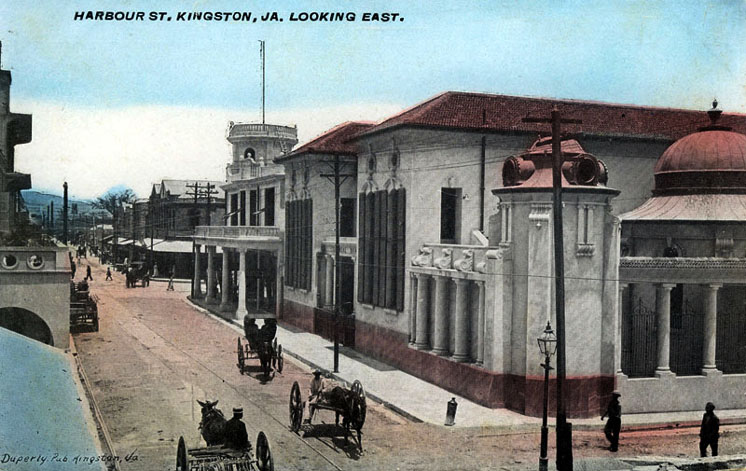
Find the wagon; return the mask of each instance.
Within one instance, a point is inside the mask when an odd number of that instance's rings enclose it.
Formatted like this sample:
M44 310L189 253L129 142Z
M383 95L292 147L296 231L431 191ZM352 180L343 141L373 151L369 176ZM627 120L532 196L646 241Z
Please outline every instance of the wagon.
M70 326L71 330L80 330L99 331L98 311L97 307L98 297L89 293L87 283L81 282L76 286L71 281L70 310Z
M271 342L260 342L256 346L256 350L252 349L250 341L243 344L240 336L237 340L238 367L241 374L247 374L249 370L248 360L252 358L258 358L264 375L268 378L273 370L273 369L282 374L284 363L282 345L278 344L276 338Z
M247 373L249 368L247 362L249 358L258 358L265 377L269 378L273 369L279 373L283 371L284 363L282 345L278 344L277 338L275 337L277 328L276 320L263 314L247 314L244 318L244 331L247 342L245 346L239 336L237 343L238 367L241 374ZM260 318L264 318L264 324L261 329L257 328L255 321Z
M196 448L187 448L183 437L179 437L176 462L176 471L211 471L215 470L236 471L275 471L269 442L265 434L259 431L256 441L256 452L254 456L251 450L236 450L222 446L211 446Z
M309 429L313 427L311 420L315 410L327 410L335 412L335 423L339 426L339 417L343 417L343 424L346 439L352 435L352 430L356 431L358 448L362 451L362 428L365 422L367 406L364 388L359 380L355 380L350 388L334 388L333 392L338 389L344 398L340 397L335 401L328 397L313 404L309 404L310 417L304 426L303 419L304 403L301 397L300 386L296 380L291 389L289 406L290 420L290 427L292 431L298 433L305 427Z

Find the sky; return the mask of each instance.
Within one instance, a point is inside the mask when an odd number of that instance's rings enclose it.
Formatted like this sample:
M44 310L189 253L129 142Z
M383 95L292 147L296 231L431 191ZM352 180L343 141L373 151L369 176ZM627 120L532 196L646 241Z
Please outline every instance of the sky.
M715 96L725 111L746 113L746 0L710 1L430 1L426 2L340 1L138 1L128 0L94 1L6 0L0 3L1 68L12 71L11 111L33 114L33 142L16 147L16 170L31 174L34 189L59 193L66 179L72 196L92 199L116 185L130 186L141 197L148 197L152 183L168 178L224 180L231 149L224 136L229 122L261 122L261 64L258 40L266 40L266 114L269 124L297 125L300 144L346 120L380 120L447 90L604 101L651 106L708 109ZM178 21L178 12L251 12L257 22ZM75 20L76 11L144 12L144 21L101 21ZM355 12L355 21L290 21L304 12ZM399 13L396 22L361 22L364 12ZM260 16L273 11L284 21L262 21ZM148 21L150 12L165 12L164 21Z

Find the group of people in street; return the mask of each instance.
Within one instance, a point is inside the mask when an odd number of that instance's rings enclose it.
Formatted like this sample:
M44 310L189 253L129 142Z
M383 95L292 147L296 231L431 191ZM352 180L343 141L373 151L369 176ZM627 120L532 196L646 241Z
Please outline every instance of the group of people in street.
M708 402L706 405L700 428L699 437L700 438L699 445L700 457L707 457L707 447L710 448L712 457L718 456L718 447L720 420L714 412L715 406L712 402ZM610 444L609 451L614 452L618 451L620 431L621 429L621 405L619 399L622 395L615 390L605 412L600 419L603 420L608 417L604 430L605 435Z

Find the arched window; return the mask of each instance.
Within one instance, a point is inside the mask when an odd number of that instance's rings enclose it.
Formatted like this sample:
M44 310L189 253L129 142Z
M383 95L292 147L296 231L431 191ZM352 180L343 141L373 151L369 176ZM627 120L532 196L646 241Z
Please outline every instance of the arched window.
M255 150L252 148L246 148L243 154L243 158L246 159L250 160L255 163Z

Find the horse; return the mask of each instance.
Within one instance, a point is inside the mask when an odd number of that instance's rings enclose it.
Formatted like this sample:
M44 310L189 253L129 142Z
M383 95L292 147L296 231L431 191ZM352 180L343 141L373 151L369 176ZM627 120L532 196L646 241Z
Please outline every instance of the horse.
M221 411L215 407L219 400L213 402L207 401L205 402L197 401L201 407L201 420L199 426L201 434L208 446L219 445L224 444L224 431L227 421Z

